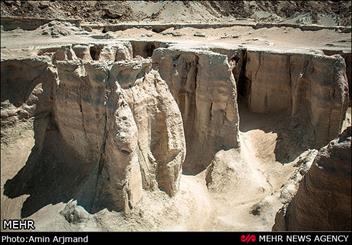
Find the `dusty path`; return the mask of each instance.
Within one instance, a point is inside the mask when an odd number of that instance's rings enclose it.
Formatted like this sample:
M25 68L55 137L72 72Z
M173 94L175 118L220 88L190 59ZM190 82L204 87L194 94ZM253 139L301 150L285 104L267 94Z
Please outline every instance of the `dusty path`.
M275 212L281 205L279 198L280 187L285 183L292 173L294 169L291 164L282 164L275 159L275 150L277 134L273 132L265 132L262 128L267 124L271 122L273 118L248 112L245 108L241 108L243 117L241 124L246 125L242 127L243 131L240 133L241 149L239 155L234 154L232 159L224 159L239 168L236 173L240 173L238 177L238 181L233 183L224 191L208 191L204 194L209 195L210 201L213 207L212 212L202 217L209 220L204 230L223 230L227 231L234 230L271 230L272 225L274 224ZM205 173L203 172L195 177L189 176L182 176L189 179L196 178L200 180L205 178ZM198 192L199 196L204 195Z

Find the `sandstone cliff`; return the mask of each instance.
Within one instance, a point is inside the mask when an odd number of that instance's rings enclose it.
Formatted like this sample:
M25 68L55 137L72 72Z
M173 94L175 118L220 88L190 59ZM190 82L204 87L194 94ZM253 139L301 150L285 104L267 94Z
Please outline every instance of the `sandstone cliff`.
M326 144L340 133L341 126L344 119L346 110L348 106L348 86L346 74L346 65L342 56L325 56L309 54L271 53L259 51L247 51L246 67L245 72L245 85L248 89L247 93L247 102L251 111L260 113L283 112L289 113L292 119L292 123L298 125L304 125L305 130L305 134L309 135L307 144L314 147L320 147Z
M34 60L11 60L2 62L2 69L11 69L16 75L6 73L2 87L2 117L5 125L16 126L17 120L34 118L35 146L21 175L5 184L9 196L27 192L37 188L43 191L47 197L57 195L56 199L70 196L76 198L83 207L92 212L105 208L128 212L142 197L142 191L159 188L172 196L177 192L185 153L184 135L181 114L166 84L155 71L151 71L151 60L133 60L129 49L122 45L108 46L93 46L77 45L73 47L67 46L41 51L42 57ZM65 182L56 188L59 193L47 193L59 180ZM56 170L56 181L49 180ZM16 88L21 88L21 93L16 92ZM38 185L47 185L45 190ZM30 74L24 73L27 68ZM65 188L70 190L63 193Z
M308 231L317 230L351 230L351 135L351 127L349 127L337 138L333 140L326 146L320 149L311 167L300 183L297 192L289 203L285 204L279 211L276 216L275 223L273 227L273 231L284 230L304 230Z
M339 56L271 52L259 50L229 49L201 49L151 43L121 42L110 44L81 44L47 47L35 51L36 58L6 59L1 61L1 71L3 75L1 83L1 118L3 142L12 137L7 129L20 130L22 123L32 122L25 126L33 129L35 143L22 170L4 185L4 194L11 199L26 194L31 195L23 205L21 217L28 217L47 204L69 203L62 213L69 222L86 219L87 214L82 208L94 214L104 209L119 211L127 215L141 203L146 193L164 193L163 201L179 197L182 173L201 176L210 193L236 193L239 187L261 195L272 191L272 187L263 173L256 158L248 158L244 156L255 154L250 144L240 147L239 114L238 94L246 101L250 111L270 115L276 113L292 124L283 126L283 130L295 132L299 145L308 138L304 150L324 144L339 133L346 111L348 92L344 60ZM287 185L283 191L283 196L292 196L292 185ZM72 213L76 218L69 218ZM304 175L305 169L299 177Z
M154 67L159 71L161 76L168 84L172 94L177 102L181 112L184 126L186 141L187 153L183 168L186 173L198 173L206 168L219 150L225 150L239 147L238 128L239 124L236 83L226 56L216 53L208 51L184 50L159 48L154 51L152 59Z

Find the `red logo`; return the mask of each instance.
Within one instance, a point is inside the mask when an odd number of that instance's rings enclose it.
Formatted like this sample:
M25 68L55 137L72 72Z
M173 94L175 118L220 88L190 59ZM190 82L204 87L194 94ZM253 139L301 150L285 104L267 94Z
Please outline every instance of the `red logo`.
M252 242L256 242L256 235L252 235L250 234L244 235L243 233L240 238L241 242L247 243Z

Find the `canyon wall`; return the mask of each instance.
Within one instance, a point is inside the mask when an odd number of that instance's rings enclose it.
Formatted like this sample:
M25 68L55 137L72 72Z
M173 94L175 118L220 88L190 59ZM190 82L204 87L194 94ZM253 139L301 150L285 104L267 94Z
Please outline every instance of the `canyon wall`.
M2 62L2 74L6 74L2 80L2 107L1 114L4 124L16 127L16 123L23 118L34 120L35 145L20 177L9 180L5 186L9 196L30 192L29 188L43 190L42 194L56 200L60 200L60 191L64 192L61 201L67 201L68 197L77 199L79 204L91 212L107 209L128 212L142 198L143 190L161 189L171 196L175 195L179 187L179 183L185 152L185 145L181 114L166 84L155 71L151 71L151 60L133 60L125 48L120 49L112 47L90 47L86 45L68 46L41 51L41 55L38 59L10 60ZM122 61L116 58L121 53L126 54ZM98 55L95 50L100 50Z
M237 97L238 93L245 98L251 111L261 113L286 113L293 123L307 130L306 136L311 142L310 146L320 146L338 135L348 103L348 90L344 60L339 56L324 56L308 54L292 54L245 50L206 50L159 46L144 46L139 43L122 42L107 45L79 44L40 49L36 58L1 60L1 127L17 127L21 121L33 120L35 144L26 165L19 175L5 185L5 192L12 197L30 193L42 203L66 202L73 198L88 211L93 212L105 209L128 212L142 199L144 191L162 190L172 197L176 194L179 188L181 173L196 174L206 169L211 163L217 152L240 147L239 136L239 119ZM50 200L42 201L49 196Z
M351 126L340 135L326 146L320 149L309 170L303 178L296 193L292 199L280 209L276 216L275 223L273 227L273 231L292 231L303 230L307 231L322 230L327 231L332 230L347 231L351 230L351 169Z
M303 125L307 128L307 132L310 136L311 141L310 145L314 147L320 147L326 144L338 135L348 106L348 84L346 74L346 67L344 59L340 55L332 56L326 56L310 54L275 53L260 51L247 51L246 65L244 82L249 89L247 96L247 100L248 106L251 111L261 113L286 112L290 114L293 122Z
M227 56L209 51L191 50L182 50L171 48L159 48L154 51L152 58L153 60L153 67L158 70L163 80L167 82L172 94L176 101L181 112L184 126L186 140L187 154L183 167L185 173L197 173L205 169L213 159L216 152L239 147L239 120L237 102L237 93L235 80L230 66L228 62Z

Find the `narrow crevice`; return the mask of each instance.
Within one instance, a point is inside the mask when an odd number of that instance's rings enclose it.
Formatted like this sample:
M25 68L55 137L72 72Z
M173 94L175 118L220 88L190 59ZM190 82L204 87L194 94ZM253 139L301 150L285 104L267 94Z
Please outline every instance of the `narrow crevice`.
M292 115L293 109L293 83L292 79L291 62L291 57L290 55L286 56L288 57L288 68L289 76L290 92L290 104L289 106L290 110L289 108L290 115Z
M213 120L212 119L212 113L213 103L210 104L209 115L209 121Z
M199 58L197 55L195 58L195 68L194 75L195 73L194 82L194 91L198 90L197 89L197 85L198 79L197 81L198 77L198 72Z
M90 55L93 60L99 60L101 51L102 49L102 47L97 46L93 46L91 47L90 48Z
M177 102L183 119L183 124L185 136L186 144L186 155L185 160L183 166L183 174L193 174L199 171L199 169L194 169L193 165L195 152L194 148L198 144L200 140L195 138L198 136L197 131L195 127L197 106L196 98L197 90L199 57L195 55L192 60L185 62L185 70L181 72L186 75L181 83L184 86L189 83L192 90L183 89L178 92L175 96ZM176 67L179 62L180 57L182 59L182 55L178 55L173 58L173 66Z
M161 47L161 45L159 42L151 41L142 41L132 40L134 41L130 41L130 42L132 46L133 53L133 57L140 56L144 58L148 58L152 56L155 49Z
M85 116L83 110L83 104L84 102L82 94L84 90L83 88L82 88L85 81L83 79L79 79L82 81L80 81L80 85L79 90L80 90L79 97L79 106L81 114L82 122L82 127L84 134L87 140L88 137L86 129L85 120Z
M248 106L250 95L251 81L246 77L245 72L246 74L247 58L247 51L246 49L242 49L240 54L231 58L232 62L236 62L236 66L234 67L232 71L234 76L236 80L237 90L237 97L238 103L242 102L243 101ZM239 64L240 68L238 69L237 65L238 66Z
M108 107L105 107L104 114L104 130L102 142L98 164L97 172L95 182L95 186L94 193L91 205L90 206L90 211L94 211L94 206L97 199L99 184L99 180L101 176L103 169L105 161L105 154L108 129L107 124L108 126ZM109 91L111 91L110 87L108 90L106 90L104 98L105 98L104 104L108 104L109 96ZM107 81L109 81L110 76L110 72L108 71Z

